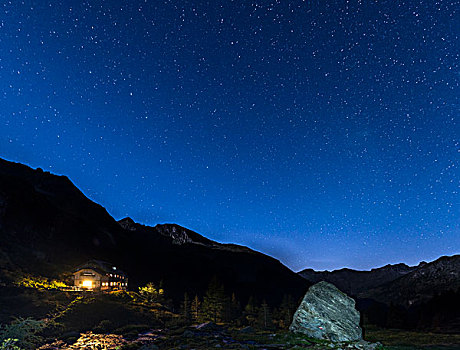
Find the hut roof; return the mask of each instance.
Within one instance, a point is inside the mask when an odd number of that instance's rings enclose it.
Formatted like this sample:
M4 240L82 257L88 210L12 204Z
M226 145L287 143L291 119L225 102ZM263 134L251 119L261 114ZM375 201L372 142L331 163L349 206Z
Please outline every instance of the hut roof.
M125 273L114 266L114 265L107 262L102 261L98 260L91 260L79 266L73 271L76 272L82 269L91 269L101 274L114 274L114 273L124 277L127 277L126 273Z

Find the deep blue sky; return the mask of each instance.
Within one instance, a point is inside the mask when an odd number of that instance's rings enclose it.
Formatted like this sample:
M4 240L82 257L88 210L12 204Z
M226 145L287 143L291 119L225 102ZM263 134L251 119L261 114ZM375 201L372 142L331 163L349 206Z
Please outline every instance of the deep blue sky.
M199 1L110 0L68 1L30 1L4 1L0 9L0 156L67 176L89 197L104 206L117 219L127 216L147 225L174 221L217 241L241 243L274 256L295 270L307 267L326 270L345 266L362 269L398 262L416 263L460 252L459 161L460 4L458 0L242 1L219 0Z

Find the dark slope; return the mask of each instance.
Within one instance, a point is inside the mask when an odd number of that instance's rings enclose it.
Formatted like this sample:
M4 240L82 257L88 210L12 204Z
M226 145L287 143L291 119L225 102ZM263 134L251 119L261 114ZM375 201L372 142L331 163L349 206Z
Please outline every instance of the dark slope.
M21 270L48 277L70 272L74 267L88 259L95 259L111 261L129 274L131 287L136 287L150 281L156 282L163 281L166 290L172 298L180 299L187 290L190 294L203 293L214 274L224 284L228 292L234 292L244 300L251 295L275 303L279 302L284 294L291 294L297 298L302 296L309 284L275 259L242 246L221 244L212 241L192 231L173 224L159 225L152 227L137 224L128 218L117 222L104 209L87 198L65 176L59 176L0 159L0 261L4 270L13 271Z
M360 294L359 306L370 319L377 316L375 323L391 328L417 329L427 331L433 331L445 333L460 333L460 307L458 302L460 298L460 255L448 257L442 257L432 262L423 264L413 271L394 280Z
M33 273L41 273L47 275L64 272L84 260L93 256L99 256L103 259L112 259L122 254L122 246L119 241L126 238L126 234L104 208L87 199L66 177L52 175L39 169L33 170L23 165L0 160L0 245L11 261L14 266Z
M458 291L460 288L460 255L444 256L430 263L424 264L413 271L401 277L372 289L362 292L360 296L370 298L387 304L391 303L407 307L425 302L436 296L448 291Z
M220 244L209 240L191 231L172 224L150 227L132 223L131 232L134 239L127 242L127 250L137 252L124 262L131 272L130 277L139 280L143 280L142 271L137 266L150 266L149 275L156 281L163 280L168 288L172 290L187 291L192 294L203 290L213 276L217 276L219 280L223 282L227 291L234 292L245 299L252 295L278 302L284 294L291 294L299 298L305 291L306 284L277 260L244 247ZM186 242L177 239L177 235L183 233L194 240Z

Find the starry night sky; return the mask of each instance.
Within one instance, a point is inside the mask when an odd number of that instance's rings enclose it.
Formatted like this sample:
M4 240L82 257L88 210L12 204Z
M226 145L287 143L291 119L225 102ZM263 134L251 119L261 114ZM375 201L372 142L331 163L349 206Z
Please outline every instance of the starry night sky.
M329 269L344 267L363 269L399 262L414 263L460 252L459 167L460 25L459 0L242 1L218 0L201 1L110 0L70 1L3 1L0 10L0 157L68 176L89 197L104 206L117 219L127 216L147 225L174 221L217 241L244 244L275 257L295 270L304 268Z

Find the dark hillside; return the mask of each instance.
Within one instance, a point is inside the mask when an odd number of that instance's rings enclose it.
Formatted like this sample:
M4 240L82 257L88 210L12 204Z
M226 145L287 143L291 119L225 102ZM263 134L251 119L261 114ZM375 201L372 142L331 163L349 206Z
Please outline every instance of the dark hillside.
M4 279L20 271L50 278L57 278L70 273L74 267L89 259L110 261L128 273L132 289L151 281L157 283L162 281L169 296L179 301L185 290L191 294L202 294L215 275L229 293L235 292L243 301L252 295L272 303L279 303L285 293L300 298L310 284L273 258L241 246L220 244L212 241L192 231L173 224L158 225L154 227L139 225L128 219L116 222L104 208L90 200L64 176L59 176L0 159L0 259L5 262L2 274Z

